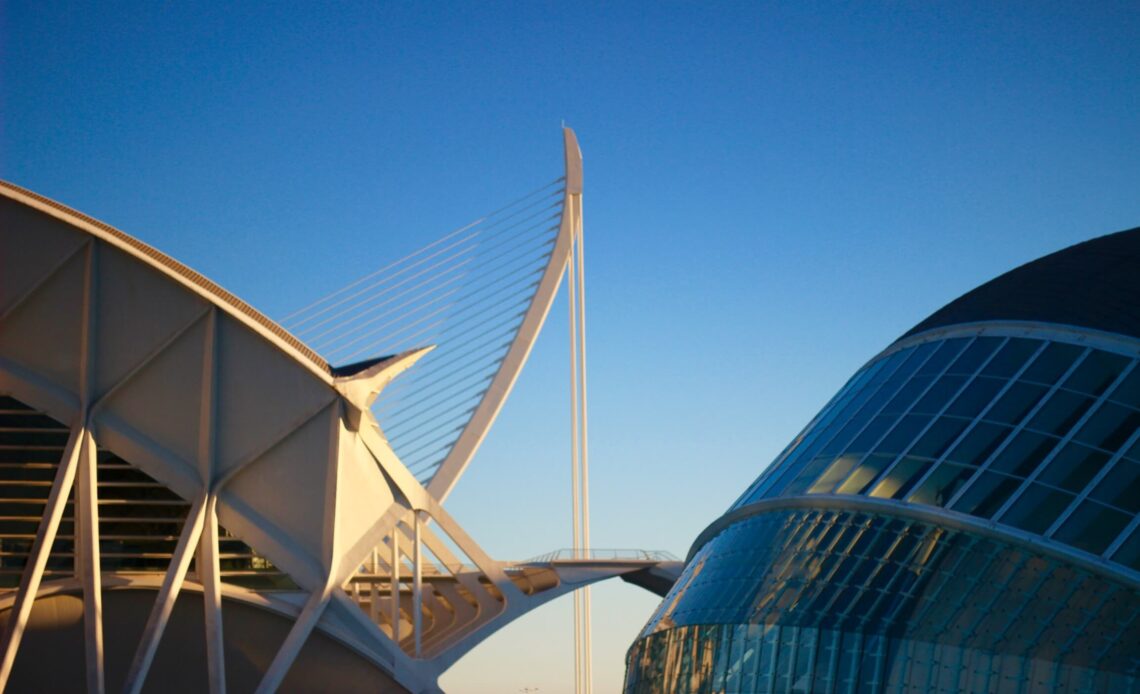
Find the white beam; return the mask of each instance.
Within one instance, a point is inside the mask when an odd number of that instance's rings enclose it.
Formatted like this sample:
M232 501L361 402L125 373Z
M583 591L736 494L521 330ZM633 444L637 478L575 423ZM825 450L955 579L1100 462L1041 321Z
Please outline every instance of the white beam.
M394 530L391 535L391 585L390 589L391 607L391 638L398 646L400 639L400 570L401 560L399 546L399 533Z
M82 560L78 568L83 590L84 616L84 636L86 660L86 679L88 692L104 692L103 635L97 475L97 449L92 433L88 429L84 435L78 473L76 520L78 521L75 542Z
M222 591L220 577L219 546L219 529L216 510L217 497L211 496L207 504L202 535L199 542L197 561L198 576L203 588L204 619L209 687L211 694L224 694L226 690L226 674L224 656L224 639L222 615Z
M414 651L416 659L422 657L422 554L421 519L419 511L413 511L413 577L412 596L413 618Z
M3 651L0 657L0 691L5 691L15 659L43 574L75 476L86 431L82 423L86 416L82 416L72 430L64 453L53 482L42 520L38 528L32 548L23 572L15 603L9 617L2 644Z
M180 538L149 617L126 679L123 691L132 694L140 692L182 585L191 559L202 532L207 502L205 496L200 496L193 503L187 517Z
M217 342L218 310L211 307L205 324L200 399L198 452L198 469L201 480L210 493L207 499L202 536L198 542L197 565L198 578L203 587L204 635L207 657L207 674L211 694L224 694L226 686L219 552L219 539L216 490L211 489L217 463L216 445L217 381L218 346Z

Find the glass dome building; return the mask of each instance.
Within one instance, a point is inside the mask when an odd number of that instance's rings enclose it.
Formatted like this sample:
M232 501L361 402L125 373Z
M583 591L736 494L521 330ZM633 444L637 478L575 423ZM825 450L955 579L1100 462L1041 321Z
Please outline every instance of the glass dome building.
M1090 240L1021 266L952 301L896 341L859 370L726 513L701 533L691 549L684 572L627 653L626 693L703 692L1140 692L1140 324L1140 232L1139 228Z

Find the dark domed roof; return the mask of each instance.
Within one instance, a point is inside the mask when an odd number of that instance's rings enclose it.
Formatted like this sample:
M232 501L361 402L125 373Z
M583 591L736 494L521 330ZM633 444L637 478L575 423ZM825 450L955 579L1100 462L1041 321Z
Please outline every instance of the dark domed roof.
M1080 243L1022 265L982 285L944 306L906 333L905 337L932 329L956 324L998 320L1043 322L1077 326L1127 335L1140 338L1140 226Z

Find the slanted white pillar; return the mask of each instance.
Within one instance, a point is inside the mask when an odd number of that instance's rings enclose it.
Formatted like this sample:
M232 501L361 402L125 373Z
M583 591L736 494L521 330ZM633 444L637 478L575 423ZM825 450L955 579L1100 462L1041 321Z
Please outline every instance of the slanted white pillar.
M44 513L23 572L15 603L10 613L2 644L3 651L0 657L0 692L6 688L35 597L38 591L52 546L54 542L65 506L73 485L83 443L86 437L85 420L87 415L83 413L72 430L54 480Z
M401 562L399 546L398 525L391 535L391 577L390 582L392 639L398 646L400 639L400 568Z
M380 624L379 585L378 579L379 571L379 558L377 549L373 548L370 558L370 573L372 578L369 584L370 606L370 616L373 623Z
M194 502L187 517L180 538L149 617L126 679L123 691L129 694L136 694L140 692L182 585L192 557L202 532L207 503L205 496L200 496Z
M422 555L421 519L419 510L413 512L413 588L412 593L413 615L414 652L416 658L422 657Z

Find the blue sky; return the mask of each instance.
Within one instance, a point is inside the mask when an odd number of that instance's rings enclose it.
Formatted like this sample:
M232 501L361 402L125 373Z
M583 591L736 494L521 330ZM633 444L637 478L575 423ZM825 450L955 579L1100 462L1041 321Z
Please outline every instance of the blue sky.
M595 546L665 548L681 555L858 366L935 308L996 273L1079 240L1140 224L1140 7L1133 3L562 3L225 5L126 2L104 6L6 2L0 13L0 176L109 222L180 259L276 318L561 174L561 121L575 128L585 154L593 523ZM533 556L569 543L566 308L559 302L501 419L447 506L491 555L506 559ZM481 646L442 680L452 693L571 690L570 605L564 600L529 616ZM624 652L657 601L623 583L596 589L594 624L598 691L617 690Z

